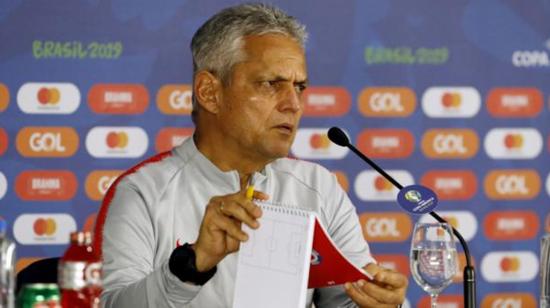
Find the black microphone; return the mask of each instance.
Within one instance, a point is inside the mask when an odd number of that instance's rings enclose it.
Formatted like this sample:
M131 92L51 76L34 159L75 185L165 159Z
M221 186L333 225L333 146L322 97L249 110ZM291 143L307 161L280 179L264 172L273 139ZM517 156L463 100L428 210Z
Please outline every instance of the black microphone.
M475 270L471 263L471 256L466 242L460 233L453 227L449 224L453 231L453 233L459 240L466 256L466 266L464 267L463 278L464 300L464 306L467 308L476 308ZM350 142L346 134L339 127L331 127L328 132L328 138L334 143L343 147L347 147L366 162L374 169L388 180L397 188L400 190L404 187L369 158L362 153L354 146ZM448 223L443 218L433 211L428 213L439 222L444 223Z

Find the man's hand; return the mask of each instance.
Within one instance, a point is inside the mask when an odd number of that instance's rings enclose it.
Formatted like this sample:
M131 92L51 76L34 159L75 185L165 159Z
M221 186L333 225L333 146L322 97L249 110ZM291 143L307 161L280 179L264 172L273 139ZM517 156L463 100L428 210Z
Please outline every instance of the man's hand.
M257 220L262 214L261 209L250 200L246 198L246 188L234 194L211 198L206 208L199 232L198 238L196 242L193 246L196 256L196 267L199 272L204 272L209 270L215 266L227 255L238 250L240 242L248 240L248 235L241 230L241 224L244 223L253 229L259 228L259 224ZM253 199L267 200L269 196L263 192L254 191Z
M366 281L362 280L352 283L349 282L344 285L347 294L358 306L363 308L372 307L395 307L404 302L408 282L407 278L402 274L391 270L380 267L373 262L363 268L372 275L373 281Z

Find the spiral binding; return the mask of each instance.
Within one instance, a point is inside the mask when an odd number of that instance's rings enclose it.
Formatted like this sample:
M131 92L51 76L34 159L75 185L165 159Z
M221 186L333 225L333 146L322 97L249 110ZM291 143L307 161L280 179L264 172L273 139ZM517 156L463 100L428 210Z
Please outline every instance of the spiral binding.
M256 204L257 204L263 209L278 213L285 214L289 214L297 216L302 216L306 217L309 216L309 212L296 206L293 206L279 202L273 201L258 201L257 199Z

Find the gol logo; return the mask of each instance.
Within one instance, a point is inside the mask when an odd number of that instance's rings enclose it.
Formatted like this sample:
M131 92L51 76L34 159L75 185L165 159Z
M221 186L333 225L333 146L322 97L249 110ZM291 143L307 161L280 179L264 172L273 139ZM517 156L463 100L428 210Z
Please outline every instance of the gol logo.
M437 307L454 308L464 308L464 300L462 295L454 295L442 294L438 296L437 303ZM423 296L418 302L416 308L427 308L431 307L430 304L430 296Z
M190 128L166 127L168 128L162 128L158 133L156 137L156 141L155 145L156 147L156 151L159 153L171 150L173 148L183 143L188 137L192 136L194 129Z
M441 103L444 108L448 108L450 109L455 108L459 108L462 102L462 98L460 93L454 92L447 92L442 95L441 99Z
M424 135L422 141L422 150L427 157L435 159L465 159L473 157L477 153L479 146L479 142L477 134L472 129L429 129Z
M37 100L40 104L45 105L55 105L59 103L60 99L60 90L54 87L49 88L45 87L43 87L38 90L37 95Z
M24 171L19 174L15 182L15 190L18 196L23 200L45 201L54 200L58 200L62 201L72 199L76 193L78 184L76 177L71 171L62 170L60 171Z
M504 139L504 145L506 148L511 150L516 149L521 149L523 145L524 142L523 137L521 134L507 134Z
M56 232L57 226L56 221L52 218L39 218L34 221L33 226L33 230L36 236L52 236Z
M486 295L481 304L481 308L516 308L537 307L537 303L535 299L532 294L528 293L494 293Z
M9 91L7 87L4 84L0 83L0 112L3 112L7 107L9 103L10 97Z
M7 150L9 141L8 140L8 136L4 129L2 128L0 128L0 156L4 154L6 151Z
M402 255L376 255L375 258L379 264L381 266L385 268L391 269L401 273L407 276L410 276L409 260L406 256Z
M440 200L467 200L472 198L475 194L477 190L477 177L472 171L466 170L433 170L425 173L421 179L421 184L430 188L437 194Z
M409 157L412 153L414 149L414 138L410 131L398 129L367 129L360 133L358 137L358 147L360 151L364 152L367 156L375 158L388 158L392 159Z
M394 212L381 212L379 213L364 213L359 216L360 221L363 228L363 233L366 240L372 242L401 242L407 240L411 233L412 225L410 217L404 213Z
M532 211L496 211L488 214L484 220L484 227L485 235L488 239L493 240L511 241L512 240L527 240L535 238L538 232L540 223L537 214Z
M102 200L104 196L108 189L114 181L119 175L124 172L121 170L96 170L89 173L85 181L85 186L86 194L91 200L95 200L97 201Z
M486 176L484 182L485 192L489 199L498 200L505 200L509 199L520 200L533 199L539 194L541 186L540 178L536 171L527 169L523 170L516 169L518 170L494 170L489 172Z
M96 84L89 90L88 97L88 105L93 112L101 114L140 114L144 112L148 106L149 102L149 95L147 89L142 84Z
M19 153L25 157L69 157L75 154L79 145L79 140L78 135L74 129L70 127L25 127L18 132L16 139L16 147Z
M304 116L317 117L324 117L328 116L332 117L337 116L341 116L349 112L351 105L351 97L346 88L340 87L312 87L307 88L303 94L303 99L305 103L304 108Z
M331 142L328 137L327 134L323 134L315 133L311 135L310 140L310 147L315 150L325 150L329 148L331 143Z
M344 191L348 192L349 190L349 182L345 172L341 171L333 171L333 173L336 177L338 182Z
M410 88L400 87L382 87L378 88L366 88L362 90L359 96L359 110L365 117L409 117L416 108L416 97L414 93Z
M128 145L128 135L126 132L122 131L110 131L106 136L106 144L109 149L123 149L127 147Z
M533 88L494 88L489 93L487 97L487 107L488 111L492 116L502 118L524 118L535 117L542 111L543 105L543 96L540 90Z
M178 115L187 115L191 114L192 110L192 90L190 85L186 84L169 84L161 87L157 94L157 106L160 111L165 114Z

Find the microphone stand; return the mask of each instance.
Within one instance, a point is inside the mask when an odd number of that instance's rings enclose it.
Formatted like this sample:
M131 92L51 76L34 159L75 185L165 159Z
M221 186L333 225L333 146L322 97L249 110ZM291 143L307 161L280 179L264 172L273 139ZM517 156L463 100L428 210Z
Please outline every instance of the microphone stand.
M449 224L453 231L453 233L458 239L464 251L466 259L466 265L463 272L463 282L464 304L465 308L476 308L476 302L475 271L471 263L471 258L467 243L459 232ZM338 145L347 147L366 162L374 169L383 176L397 188L400 190L404 187L369 158L366 156L350 143L348 138L342 130L336 127L332 127L328 132L328 136L331 141ZM448 222L432 210L429 214L440 223L446 223Z

